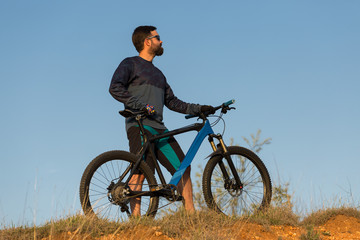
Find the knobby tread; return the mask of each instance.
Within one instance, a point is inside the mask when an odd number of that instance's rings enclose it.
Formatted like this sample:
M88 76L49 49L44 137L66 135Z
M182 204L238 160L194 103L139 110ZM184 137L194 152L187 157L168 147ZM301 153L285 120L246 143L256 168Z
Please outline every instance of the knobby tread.
M250 150L242 147L236 146L232 146L227 148L230 155L239 155L245 157L253 163L256 167L261 176L264 185L265 191L259 210L266 209L269 205L271 200L272 192L272 186L270 176L267 169L264 164L258 156ZM223 158L223 156L220 151L211 158L204 169L203 178L202 184L204 197L207 204L209 208L213 209L216 211L223 213L221 209L217 205L213 198L211 187L211 177L216 166Z
M106 152L99 155L90 162L86 168L81 178L79 190L80 200L83 210L86 215L96 216L92 209L88 194L89 194L89 185L95 171L103 164L113 160L123 160L132 163L136 163L136 156L129 152L118 150L114 150ZM141 162L139 166L139 170L144 174L149 184L154 186L157 185L156 179L154 175L149 166L145 162ZM158 206L159 202L159 197L152 197L149 208L146 215L149 216L154 217L157 211Z

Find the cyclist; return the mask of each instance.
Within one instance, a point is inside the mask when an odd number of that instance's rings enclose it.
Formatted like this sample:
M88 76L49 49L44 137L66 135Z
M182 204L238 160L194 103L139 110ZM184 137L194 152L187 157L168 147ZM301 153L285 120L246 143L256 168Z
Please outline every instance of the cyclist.
M125 109L136 110L140 110L145 109L148 113L148 117L143 122L145 130L150 134L165 133L167 130L163 122L163 110L164 106L174 111L185 114L198 114L202 112L214 113L214 109L212 106L187 103L182 101L175 96L164 75L152 62L155 56L161 56L164 50L162 46L162 42L155 26L139 26L133 31L132 40L134 45L139 54L137 56L125 58L116 69L112 78L109 91L114 98L125 105ZM181 162L185 156L176 140L172 137L159 140L155 145L156 156L160 163L173 175L179 167ZM193 200L192 185L190 177L190 166L184 174L178 185L178 189L184 198L185 202L185 209L190 212L195 211ZM136 154L141 148L141 138L140 130L134 118L126 118L126 129L129 142L130 152ZM129 183L133 191L141 190L141 185L145 177L141 174L134 174ZM135 216L140 216L140 198L130 201L131 212ZM154 167L149 155L145 160L154 172Z

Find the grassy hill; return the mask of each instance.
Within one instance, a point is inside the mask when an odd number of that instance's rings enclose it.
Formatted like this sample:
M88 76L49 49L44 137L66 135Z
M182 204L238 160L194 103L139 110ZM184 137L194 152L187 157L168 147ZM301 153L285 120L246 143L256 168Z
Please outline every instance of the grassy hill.
M190 215L181 209L174 213L168 214L160 219L143 218L139 219L132 219L124 223L117 223L88 218L80 214L49 222L41 226L32 227L26 226L5 229L0 231L0 239L22 239L26 240L31 239L53 240L66 239L112 239L116 240L121 239L204 239L208 240L233 239L301 239L305 240L328 239L360 239L360 212L357 208L344 207L321 210L313 213L301 220L299 216L292 212L290 208L285 206L279 207L273 206L266 211L252 216L237 218L230 218L208 210L202 210Z

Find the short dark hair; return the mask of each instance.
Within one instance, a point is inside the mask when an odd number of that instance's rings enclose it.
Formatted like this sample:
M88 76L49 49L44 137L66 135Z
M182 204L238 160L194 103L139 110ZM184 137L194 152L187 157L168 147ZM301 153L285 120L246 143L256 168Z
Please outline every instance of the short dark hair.
M156 27L152 26L140 26L136 28L133 33L132 38L133 43L136 49L139 53L143 50L144 44L145 39L151 35L151 31L153 31L157 29Z

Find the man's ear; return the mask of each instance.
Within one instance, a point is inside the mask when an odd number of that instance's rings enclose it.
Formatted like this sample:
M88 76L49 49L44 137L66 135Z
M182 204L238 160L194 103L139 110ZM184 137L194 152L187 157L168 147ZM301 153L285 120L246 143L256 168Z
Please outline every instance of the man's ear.
M151 46L151 39L145 39L144 42L144 46L149 46L147 47Z

